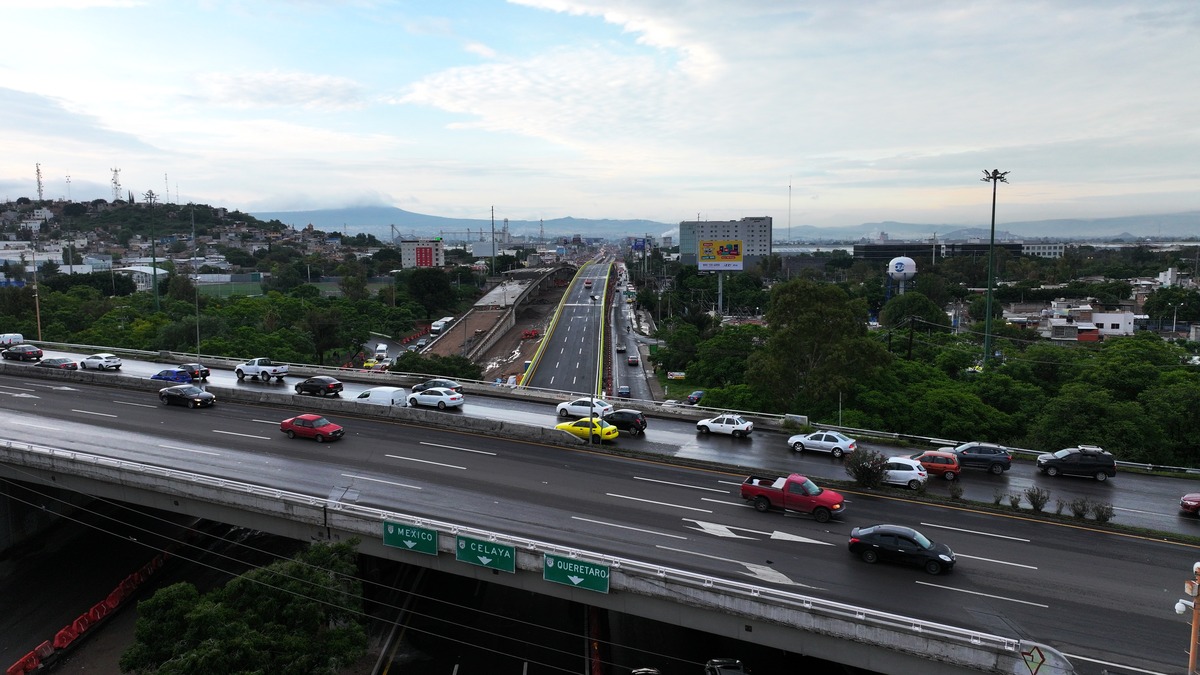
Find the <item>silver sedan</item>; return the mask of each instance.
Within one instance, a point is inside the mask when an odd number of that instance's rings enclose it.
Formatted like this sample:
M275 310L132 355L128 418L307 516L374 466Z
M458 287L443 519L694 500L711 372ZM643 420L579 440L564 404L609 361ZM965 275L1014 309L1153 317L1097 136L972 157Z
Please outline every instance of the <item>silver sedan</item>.
M830 453L835 458L842 458L844 455L855 451L857 446L855 440L835 431L818 431L812 433L792 436L788 440L789 447L795 452L800 452L808 450L812 450Z

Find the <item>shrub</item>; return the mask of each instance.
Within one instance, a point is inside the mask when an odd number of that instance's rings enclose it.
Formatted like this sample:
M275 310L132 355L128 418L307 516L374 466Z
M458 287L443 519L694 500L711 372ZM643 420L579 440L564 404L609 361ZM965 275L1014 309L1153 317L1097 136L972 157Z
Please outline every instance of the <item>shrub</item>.
M847 455L844 464L844 471L861 486L869 488L879 487L883 481L887 459L880 452L873 450L860 449Z
M1066 507L1066 502L1059 498L1056 498L1056 515L1062 515L1065 505Z
M1051 497L1048 490L1037 486L1025 488L1024 493L1026 500L1030 503L1032 510L1036 513L1041 513ZM1061 513L1062 504L1061 499L1059 502L1059 510Z
M1003 490L999 489L995 489L993 495L993 503L998 506L1005 497L1007 493Z
M950 497L955 500L961 500L964 490L964 489L960 482L956 481L951 483L948 489Z
M1075 497L1069 504L1073 515L1077 518L1085 518L1091 508L1091 500L1085 497Z
M1090 504L1090 511L1095 520L1100 523L1107 523L1115 516L1113 504L1109 503L1094 502Z
M1019 510L1022 497L1021 493L1013 493L1007 495L1010 505L1013 510Z

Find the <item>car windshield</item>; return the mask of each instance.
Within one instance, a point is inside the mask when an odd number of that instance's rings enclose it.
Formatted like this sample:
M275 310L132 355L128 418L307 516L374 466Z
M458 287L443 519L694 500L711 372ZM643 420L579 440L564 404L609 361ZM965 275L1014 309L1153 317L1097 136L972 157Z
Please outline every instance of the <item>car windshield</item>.
M1075 453L1070 449L1063 449L1052 454L1059 459L1064 459Z
M597 425L601 428L606 428L614 426L602 419L597 421Z
M188 387L178 388L176 391L184 395L193 396L204 392L199 387L193 386L186 386Z
M325 418L323 417L319 417L310 421L313 427L320 427L332 424Z
M799 484L806 495L813 496L819 495L823 490L816 485L812 480L805 480Z
M920 547L926 550L932 549L934 545L932 541L919 532L913 531L913 538Z

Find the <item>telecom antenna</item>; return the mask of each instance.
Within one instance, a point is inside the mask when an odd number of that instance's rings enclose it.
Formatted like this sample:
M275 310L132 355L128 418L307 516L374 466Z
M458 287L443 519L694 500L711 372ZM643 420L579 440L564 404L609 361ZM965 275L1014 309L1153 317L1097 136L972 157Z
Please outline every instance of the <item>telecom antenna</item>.
M66 181L68 192L68 202L72 201L71 200L71 190L70 186L71 180L70 174L66 175Z
M112 171L112 183L113 201L119 201L121 198L121 187L119 175L121 170L115 167Z
M36 171L37 193L39 202L43 201L43 185L42 176L40 168L40 162L35 164Z
M168 179L168 174L164 172L164 196L169 203L170 195L170 191Z
M544 243L545 239L544 232L544 220L539 218L539 243Z

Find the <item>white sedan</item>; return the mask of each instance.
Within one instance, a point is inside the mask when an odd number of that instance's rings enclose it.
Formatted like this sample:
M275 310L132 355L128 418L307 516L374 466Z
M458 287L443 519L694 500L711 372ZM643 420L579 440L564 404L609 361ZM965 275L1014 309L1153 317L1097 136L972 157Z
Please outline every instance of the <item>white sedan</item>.
M836 431L819 431L808 434L803 434L790 437L787 442L789 447L795 452L800 452L813 450L830 453L834 458L838 459L856 450L856 441Z
M556 413L560 417L567 417L586 418L592 416L602 417L612 412L614 408L612 404L602 399L580 398L575 400L558 404Z
M697 431L702 434L715 433L727 434L737 438L748 436L753 432L753 423L738 415L725 415L701 420L697 423Z
M411 393L408 402L410 406L429 406L444 409L450 407L461 407L464 403L464 396L450 389L437 387L433 387L421 391Z
M91 368L99 370L105 370L110 369L119 370L122 364L122 360L118 357L109 353L100 353L87 356L79 361L79 367L84 370Z
M917 461L906 457L888 457L885 466L884 483L904 486L916 490L928 481L927 470Z

